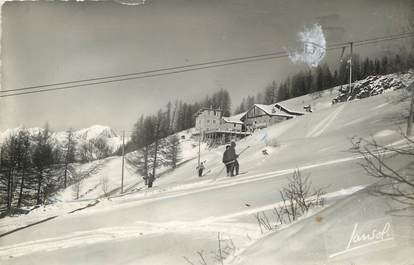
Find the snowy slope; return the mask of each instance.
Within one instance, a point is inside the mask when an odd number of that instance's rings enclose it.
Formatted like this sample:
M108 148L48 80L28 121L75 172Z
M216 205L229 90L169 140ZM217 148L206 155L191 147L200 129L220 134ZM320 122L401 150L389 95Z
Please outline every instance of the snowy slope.
M391 210L402 207L389 199L371 196L367 191L362 191L340 201L320 212L296 223L287 228L269 235L246 249L232 264L293 264L349 264L350 260L354 264L376 265L385 264L412 264L414 260L414 255L412 251L414 247L412 217L414 212L407 210L396 213ZM365 239L361 239L365 233Z
M79 202L47 206L25 216L0 220L2 231L8 231L15 223L27 224L53 213L59 216L52 220L11 234L0 238L0 264L132 264L187 264L183 257L187 257L195 264L199 264L198 251L203 251L208 264L217 264L213 254L217 252L217 233L226 238L231 238L235 245L234 253L241 253L241 258L233 260L237 264L296 264L306 260L314 264L370 264L368 258L381 265L380 257L388 265L404 265L413 263L413 254L408 252L400 232L396 231L394 240L387 241L398 246L380 245L372 251L366 248L342 254L349 230L356 223L362 224L388 219L387 203L370 196L363 191L343 200L332 200L329 207L318 214L319 218L311 216L277 233L263 237L253 214L270 210L281 203L279 190L287 184L293 170L299 168L304 175L309 175L314 186L326 188L328 198L346 196L374 182L358 164L362 158L350 151L352 136L369 137L374 136L379 143L405 146L399 134L400 125L404 131L405 120L401 119L401 113L405 112L410 100L392 102L392 98L400 98L402 90L360 100L329 105L333 97L328 90L313 102L310 95L284 102L299 106L305 102L315 103L314 112L257 131L252 135L237 142L236 151L247 150L239 157L240 169L244 174L234 178L227 178L221 160L224 147L210 149L202 147L201 159L206 160L207 174L201 178L197 177L195 169L197 162L197 144L186 136L182 141L188 161L180 165L176 170L167 172L156 180L152 189L131 189L122 195L117 194L109 199L99 199L98 205L69 214L70 209L81 206ZM90 187L98 183L99 175L106 174L115 188L120 186L120 157L107 158L99 173L90 178ZM391 156L387 161L395 168L405 169L413 161L397 156ZM408 223L403 219L392 220L391 225L402 228ZM335 243L331 243L332 235L341 235ZM413 230L411 226L406 234L411 236ZM99 195L90 191L91 199ZM264 149L268 150L268 155L262 154Z
M409 72L402 74L395 74L371 76L359 81L352 83L353 87L359 88L359 91L369 91L376 95L386 91L392 91L408 87L414 80L414 70L410 70ZM329 108L332 104L332 100L337 97L339 98L343 93L339 91L342 87L338 86L323 91L294 98L281 102L281 105L292 109L303 110L303 106L310 105L313 111L322 110L320 109ZM342 86L346 88L346 85Z
M111 195L120 194L122 165L122 156L114 156L101 160L95 161L85 164L76 166L77 171L93 167L98 167L97 172L83 180L80 188L81 200L88 199L90 200L99 198L103 196L105 192L103 186L103 182L106 182L106 190ZM181 163L195 158L198 154L198 142L191 138L193 130L185 130L187 131L178 132L177 135L180 140L181 154ZM135 154L133 153L126 154L124 173L124 191L138 190L144 188L144 183L142 177L137 174L134 168L129 165L126 161ZM57 196L57 201L74 201L74 184L68 187ZM82 133L77 134L86 138L89 137L98 137L87 131L82 131ZM202 143L200 150L204 152L207 147L205 143ZM166 172L169 168L162 168L158 169L159 173Z

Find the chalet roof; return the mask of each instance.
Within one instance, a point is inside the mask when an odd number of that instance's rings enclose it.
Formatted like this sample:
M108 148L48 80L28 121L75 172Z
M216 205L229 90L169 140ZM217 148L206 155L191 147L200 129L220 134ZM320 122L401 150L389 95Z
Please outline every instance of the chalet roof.
M285 106L287 105L282 105L279 103L274 104L275 107L278 107L282 109L288 113L294 115L301 116L299 115L303 115L306 113L302 112L293 110L287 107Z
M229 117L222 117L222 118L226 123L230 123L243 124L243 121L242 123L241 118L245 115L246 115L247 112L242 112L244 113L240 113Z
M265 112L267 115L272 116L279 116L291 118L295 117L295 115L288 114L287 112L282 109L277 108L276 109L275 104L267 105L259 104L255 104L253 105Z

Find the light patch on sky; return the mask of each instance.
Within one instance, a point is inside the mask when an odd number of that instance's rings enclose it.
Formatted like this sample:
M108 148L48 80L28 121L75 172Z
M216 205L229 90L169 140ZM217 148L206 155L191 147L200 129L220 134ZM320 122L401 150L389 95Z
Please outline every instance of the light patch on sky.
M125 5L129 6L144 5L146 1L147 0L115 0L115 2Z
M303 32L299 32L298 36L302 46L302 49L291 52L289 52L289 56L290 60L294 63L303 62L310 67L317 67L322 60L325 56L326 50L326 42L324 34L322 28L322 26L318 24L314 24L311 28L305 28Z

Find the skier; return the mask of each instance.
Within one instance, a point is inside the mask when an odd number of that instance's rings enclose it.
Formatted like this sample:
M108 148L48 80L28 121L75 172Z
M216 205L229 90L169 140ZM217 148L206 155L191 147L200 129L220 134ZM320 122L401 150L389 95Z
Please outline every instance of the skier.
M153 185L154 179L154 175L152 173L148 173L148 177L147 182L148 188L151 188Z
M236 154L235 148L236 144L233 140L231 143L231 147L229 148L230 152L230 155L233 161L231 171L231 176L237 176L239 173L239 164L237 160L237 159L239 156L240 155Z
M235 151L235 146L236 146L235 142L232 142L230 147L228 144L226 147L225 153L224 151L222 162L226 165L227 172L227 176L231 176L238 175L239 173L239 165L237 160L238 156ZM234 171L236 171L236 174L234 174Z
M230 176L230 174L232 171L232 165L234 161L233 160L230 153L230 145L227 145L226 148L225 152L223 153L223 157L222 161L225 165L226 166L227 176Z
M205 169L204 162L200 162L200 163L199 167L198 165L196 169L198 170L198 176L201 177L202 177L204 169Z

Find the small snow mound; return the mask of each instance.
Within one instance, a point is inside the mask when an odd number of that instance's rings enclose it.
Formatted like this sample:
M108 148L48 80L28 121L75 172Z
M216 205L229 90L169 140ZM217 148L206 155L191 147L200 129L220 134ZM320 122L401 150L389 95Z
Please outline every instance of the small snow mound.
M389 136L395 133L395 131L387 129L385 130L384 130L377 132L374 136L374 138L379 137L384 137Z

